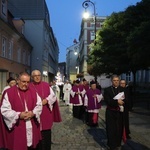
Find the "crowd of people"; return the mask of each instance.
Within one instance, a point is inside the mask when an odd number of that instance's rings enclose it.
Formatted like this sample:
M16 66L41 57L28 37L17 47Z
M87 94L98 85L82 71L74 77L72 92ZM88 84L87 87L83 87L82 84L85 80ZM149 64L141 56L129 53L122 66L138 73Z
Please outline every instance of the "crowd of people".
M70 91L70 98L69 102L73 107L72 111L73 113L73 117L80 119L89 126L93 127L98 126L98 121L99 109L100 109L102 105L101 101L103 100L106 105L106 124L107 140L107 144L110 150L117 150L121 149L121 145L122 139L125 143L127 141L126 140L132 138L130 137L129 120L129 111L131 111L133 106L132 103L132 95L129 87L124 79L120 79L120 77L116 75L113 75L111 79L112 85L107 88L105 88L103 92L101 87L97 82L93 81L92 80L89 84L84 78L82 81L76 80L69 91Z
M11 77L7 80L8 86L5 87L2 93L2 96L0 104L1 113L0 114L0 131L2 131L0 135L0 148L4 148L10 150L50 150L52 141L51 138L51 133L53 122L60 122L62 121L59 109L59 101L63 101L66 106L72 105L72 117L82 120L86 124L91 127L98 127L98 119L99 111L102 106L102 99L106 106L106 121L107 143L108 147L112 150L117 150L121 149L121 141L126 142L126 139L130 139L129 118L129 112L131 109L131 102L132 98L129 89L125 80L124 79L120 80L119 76L113 75L111 79L112 83L111 87L105 88L103 92L101 87L99 83L92 80L93 81L88 82L85 78L81 80L78 79L71 83L67 80L64 84L58 85L55 80L49 83L42 81L42 76L40 70L33 70L30 76L27 72L20 73L17 79Z
M74 85L73 86L71 90L70 97L70 102L73 106L73 117L80 119L82 119L84 123L85 123L90 126L98 126L98 116L99 110L101 106L101 101L103 98L102 94L100 90L96 88L96 82L91 80L90 85L84 78L83 81L76 80Z

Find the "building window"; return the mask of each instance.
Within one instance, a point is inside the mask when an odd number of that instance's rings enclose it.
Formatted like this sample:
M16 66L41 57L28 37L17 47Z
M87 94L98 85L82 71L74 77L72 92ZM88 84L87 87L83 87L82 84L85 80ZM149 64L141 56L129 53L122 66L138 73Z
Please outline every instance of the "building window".
M90 33L91 40L94 40L95 38L95 33L96 32L92 31Z
M29 52L27 57L29 57L27 59L28 63L27 63L30 67L30 54Z
M46 12L46 22L49 27L49 14L47 10Z
M93 29L95 26L95 22L91 22L91 24L90 24Z
M26 64L26 51L24 49L23 54L23 64Z
M6 0L2 0L2 7L1 5L2 9L2 13L5 17L7 14L7 7Z
M8 46L8 58L11 59L12 59L12 43L13 42L9 41Z
M17 53L17 61L20 62L21 62L21 50L22 49L18 48Z
M45 32L44 37L46 42L48 42L48 34L46 28L45 30L44 34Z
M44 55L44 60L47 61L48 61L48 52L45 48L44 50L44 54L43 57Z
M100 28L102 28L104 24L102 21L100 24Z
M23 24L21 28L21 33L24 34L25 26Z
M6 57L6 38L3 37L2 40L2 56L5 57Z
M127 83L131 81L131 73L127 73L126 75L126 79Z

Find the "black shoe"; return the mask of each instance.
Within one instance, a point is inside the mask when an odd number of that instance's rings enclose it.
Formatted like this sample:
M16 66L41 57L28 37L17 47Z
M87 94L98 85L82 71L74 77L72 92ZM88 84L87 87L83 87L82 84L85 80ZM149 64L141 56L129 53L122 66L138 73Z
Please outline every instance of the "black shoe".
M121 150L121 146L120 146L115 149L117 150Z
M131 138L128 134L126 137L127 139L131 139Z
M133 112L135 110L131 109L130 108L129 112Z

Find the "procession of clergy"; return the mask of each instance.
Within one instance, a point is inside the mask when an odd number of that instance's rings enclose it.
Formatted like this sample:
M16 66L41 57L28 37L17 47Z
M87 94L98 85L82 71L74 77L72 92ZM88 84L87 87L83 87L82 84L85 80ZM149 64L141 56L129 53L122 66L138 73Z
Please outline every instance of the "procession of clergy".
M92 127L98 127L98 123L99 109L101 108L103 99L106 104L106 115L105 113L106 119L106 123L107 141L108 149L111 150L121 150L121 145L122 139L125 144L126 140L132 138L128 135L130 134L129 125L129 109L131 109L129 105L131 101L131 96L125 80L123 79L120 80L120 77L116 75L112 75L111 79L112 85L104 89L104 93L102 94L101 88L99 84L97 82L93 81L92 80L89 84L85 79L81 80L83 81L75 80L72 86L67 80L63 88L64 96L64 100L66 104L67 105L71 104L73 107L72 111L73 113L73 117L80 119L89 126Z
M53 125L53 122L60 122L62 121L59 109L59 105L58 103L59 99L56 95L56 91L53 90L53 86L46 82L42 81L42 76L40 70L33 70L30 77L29 73L24 72L20 73L17 79L10 78L7 80L8 86L3 90L2 95L0 107L1 111L0 116L0 148L8 150L51 150L51 129ZM73 117L80 119L90 127L98 127L98 120L99 110L101 107L101 101L104 99L107 105L106 112L106 125L107 137L108 141L107 143L110 150L116 150L120 148L121 144L122 137L124 137L124 141L126 141L126 136L123 136L125 132L125 115L124 111L126 107L127 99L126 88L119 87L120 80L118 76L112 76L112 86L105 89L103 98L101 89L97 85L96 81L91 81L89 85L85 78L82 81L77 79L72 86L67 80L63 87L63 94L64 92L63 100L65 100L66 105L73 105Z

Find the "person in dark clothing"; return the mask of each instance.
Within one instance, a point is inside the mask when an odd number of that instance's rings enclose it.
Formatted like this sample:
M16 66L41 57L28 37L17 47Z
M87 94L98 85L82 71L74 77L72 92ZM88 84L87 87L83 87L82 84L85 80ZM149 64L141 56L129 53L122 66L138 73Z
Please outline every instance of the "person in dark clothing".
M63 100L64 95L63 90L63 81L62 83L58 85L60 89L60 100L64 101Z
M82 81L81 87L82 85L83 87L83 92L84 90L82 97L83 103L84 104L85 99L85 95L87 91L87 89L88 91L90 87L88 81L84 78ZM81 111L82 117L82 121L85 123L89 122L88 121L88 113L85 106L83 105Z
M125 106L124 109L124 124L125 128L126 136L127 139L131 139L130 135L129 137L130 132L129 127L129 103L131 99L129 98L131 97L129 91L128 86L126 86L126 82L123 78L121 81L120 79L120 86L123 87L126 92L126 97L125 101L126 99L124 106Z
M107 145L109 146L110 150L119 150L121 148L121 144L123 132L123 114L120 109L121 108L123 108L124 102L123 97L119 97L118 99L115 99L116 95L117 95L125 90L123 88L119 86L119 82L120 80L119 76L115 75L113 75L111 81L112 79L112 86L108 87L109 88L104 89L104 101L105 101L107 106L106 109L106 115L105 113L106 119L106 124L107 140Z
M101 92L102 88L100 84L98 83L100 82L96 82L96 88L100 90Z
M130 98L129 105L129 111L133 111L133 83L131 82L130 81L126 87L128 88L128 90Z

